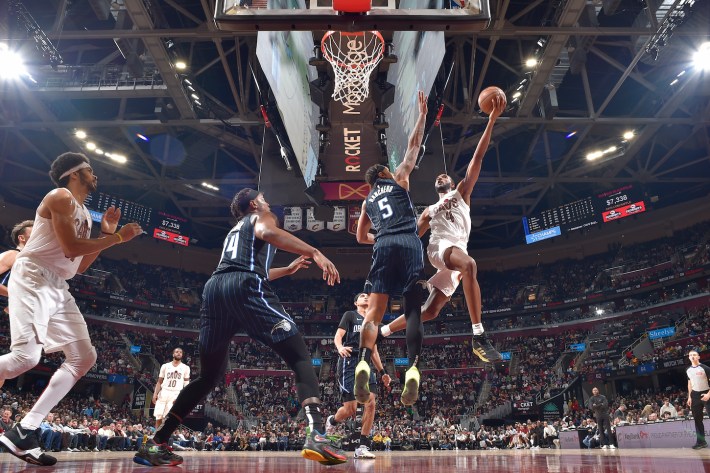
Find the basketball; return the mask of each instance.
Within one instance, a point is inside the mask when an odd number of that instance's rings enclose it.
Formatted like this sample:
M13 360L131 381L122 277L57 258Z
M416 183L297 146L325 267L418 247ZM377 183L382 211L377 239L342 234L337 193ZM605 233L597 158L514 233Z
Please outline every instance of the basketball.
M497 95L501 97L505 105L506 101L506 97L504 92L499 88L495 86L491 86L484 89L480 94L478 98L478 103L479 107L485 114L490 115L494 107L494 99Z

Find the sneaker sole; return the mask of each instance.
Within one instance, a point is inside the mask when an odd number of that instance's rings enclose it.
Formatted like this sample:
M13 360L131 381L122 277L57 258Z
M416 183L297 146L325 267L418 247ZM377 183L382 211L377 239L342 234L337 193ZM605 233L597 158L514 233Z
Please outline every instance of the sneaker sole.
M7 448L8 452L17 458L28 463L33 465L44 466L51 466L56 464L57 460L55 457L42 453L47 460L47 463L43 463L37 459L31 456L24 450L19 450L6 436L0 437L0 442Z
M414 404L418 397L418 390L419 384L416 379L411 379L406 382L404 390L401 395L401 400L402 404L406 406L410 406Z
M370 375L366 370L361 370L355 373L354 396L358 403L363 404L369 403L370 399L369 381Z
M177 466L183 463L183 460L176 461L172 461L168 463L161 463L157 465L154 464L149 460L145 458L134 456L133 461L138 464L145 466L155 467L166 466Z
M325 465L334 465L344 463L347 461L347 457L344 456L340 457L335 456L327 457L320 453L314 450L308 449L303 449L301 452L301 456L306 459L318 462Z

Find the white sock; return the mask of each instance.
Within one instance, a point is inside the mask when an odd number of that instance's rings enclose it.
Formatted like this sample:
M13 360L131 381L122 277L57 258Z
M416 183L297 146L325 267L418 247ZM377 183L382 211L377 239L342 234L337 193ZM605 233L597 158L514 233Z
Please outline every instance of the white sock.
M388 324L387 325L383 325L381 329L381 332L384 337L387 337L391 335L392 333L390 328Z
M484 333L484 329L481 323L476 323L478 324L472 324L472 329L473 335L480 335Z
M58 370L53 375L44 391L29 413L22 419L21 424L23 428L35 430L47 415L68 393L76 383L78 379L62 364Z

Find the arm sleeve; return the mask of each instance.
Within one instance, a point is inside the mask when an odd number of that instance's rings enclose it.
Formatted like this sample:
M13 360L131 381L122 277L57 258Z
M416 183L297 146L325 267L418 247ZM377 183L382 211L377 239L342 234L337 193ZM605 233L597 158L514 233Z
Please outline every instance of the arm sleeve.
M706 375L709 381L710 379L710 367L704 364L700 364L700 365L703 369L704 370Z

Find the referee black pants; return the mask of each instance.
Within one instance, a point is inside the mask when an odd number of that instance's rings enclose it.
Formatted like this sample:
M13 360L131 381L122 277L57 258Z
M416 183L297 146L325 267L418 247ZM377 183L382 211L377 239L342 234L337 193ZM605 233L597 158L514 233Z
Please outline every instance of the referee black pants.
M697 442L699 444L706 443L705 434L705 430L703 420L703 411L705 408L710 418L710 401L705 402L701 400L701 397L709 391L691 391L691 410L694 419L696 432Z
M598 431L600 435L600 446L611 445L611 420L609 414L605 413L606 414L600 414L596 416L596 420Z

